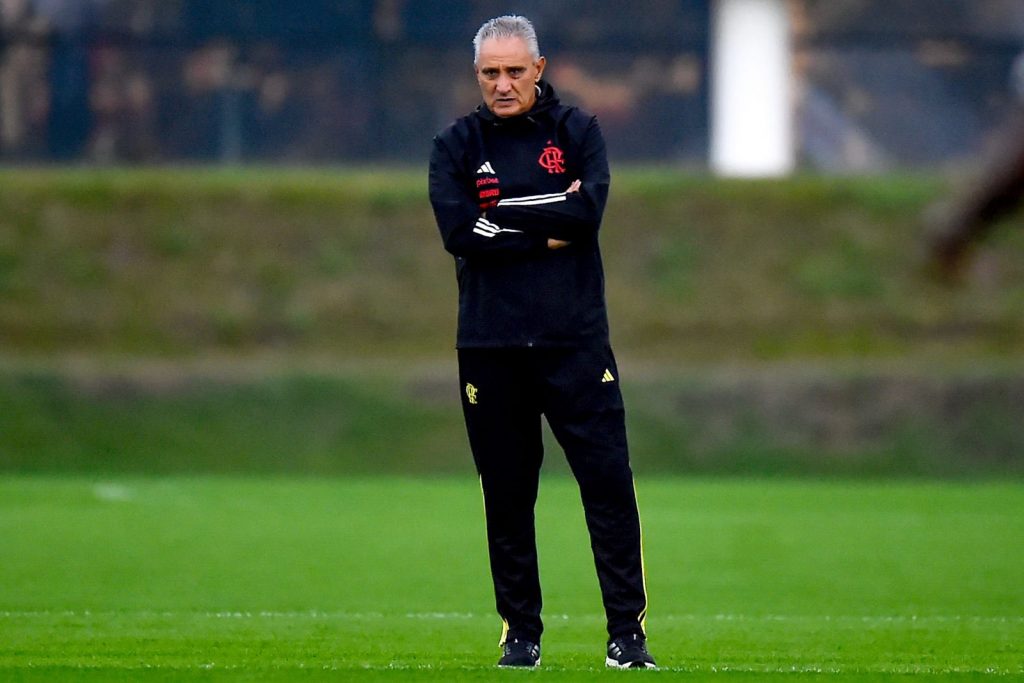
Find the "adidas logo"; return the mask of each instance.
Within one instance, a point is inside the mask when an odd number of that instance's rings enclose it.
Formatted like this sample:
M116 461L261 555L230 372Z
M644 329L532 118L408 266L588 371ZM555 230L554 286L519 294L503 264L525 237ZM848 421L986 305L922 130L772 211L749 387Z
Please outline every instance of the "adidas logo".
M495 174L495 172L489 161L487 161L475 172L478 174Z
M602 378L602 383L607 383L614 382L616 377L611 373L609 369L606 369Z

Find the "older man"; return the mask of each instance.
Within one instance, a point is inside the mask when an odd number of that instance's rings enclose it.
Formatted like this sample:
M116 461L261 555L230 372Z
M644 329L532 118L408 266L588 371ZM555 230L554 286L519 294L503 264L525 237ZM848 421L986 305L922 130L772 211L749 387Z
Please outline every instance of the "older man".
M503 16L484 23L474 39L475 71L484 104L435 136L429 175L430 198L445 248L454 256L460 296L457 343L463 409L472 453L484 493L488 544L497 610L503 621L501 666L536 666L540 663L541 597L533 515L543 454L541 416L546 417L579 485L608 623L607 665L622 668L654 668L654 661L646 649L645 620L647 605L639 520L627 447L619 374L610 346L598 232L608 192L609 174L602 134L594 117L574 107L562 105L551 86L542 79L545 67L531 23L521 16Z

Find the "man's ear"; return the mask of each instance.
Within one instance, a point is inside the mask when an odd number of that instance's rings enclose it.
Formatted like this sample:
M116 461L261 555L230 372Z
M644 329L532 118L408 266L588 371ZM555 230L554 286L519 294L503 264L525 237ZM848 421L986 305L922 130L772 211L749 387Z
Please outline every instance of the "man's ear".
M536 63L535 62L538 72L537 78L539 81L542 77L544 69L546 65L546 59L544 56L540 56Z

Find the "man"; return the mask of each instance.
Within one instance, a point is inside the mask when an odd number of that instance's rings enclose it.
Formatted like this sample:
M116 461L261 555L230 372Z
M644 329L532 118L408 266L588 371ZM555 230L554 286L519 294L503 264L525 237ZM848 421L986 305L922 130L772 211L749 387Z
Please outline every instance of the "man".
M484 103L435 137L429 173L430 198L445 248L454 255L459 288L458 355L463 407L471 449L484 494L488 545L497 609L503 621L501 666L535 667L540 664L541 600L533 517L542 457L541 415L545 415L579 484L608 623L607 666L624 668L655 668L645 643L646 594L639 521L627 448L618 370L609 345L602 265L597 236L610 183L605 146L595 117L560 103L552 87L542 80L545 65L532 24L521 16L503 16L484 23L474 39L475 70Z

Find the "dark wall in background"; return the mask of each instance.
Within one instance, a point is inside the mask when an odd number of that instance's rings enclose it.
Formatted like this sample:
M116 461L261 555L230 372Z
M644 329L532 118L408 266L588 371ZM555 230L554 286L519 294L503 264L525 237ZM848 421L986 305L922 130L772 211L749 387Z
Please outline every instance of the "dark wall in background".
M533 18L550 65L548 76L564 98L599 114L613 160L666 162L703 169L708 145L710 0L591 0L575 2L464 0L304 0L293 4L275 0L6 0L0 4L0 160L112 163L210 162L356 163L422 160L432 133L480 101L471 70L471 37L485 19L510 11ZM830 171L875 170L959 162L978 154L1014 104L1014 65L1024 46L1024 4L1017 0L793 0L798 155L805 168Z
M0 160L81 159L103 162L226 161L330 162L404 161L425 156L432 133L479 102L472 70L472 37L484 19L514 10L533 18L551 65L549 76L563 97L599 113L614 155L629 159L701 160L706 147L706 66L708 0L646 0L636 3L599 2L577 3L443 1L317 0L289 3L266 0L142 0L96 3L85 0L14 0L0 16L0 122Z

